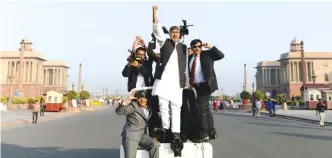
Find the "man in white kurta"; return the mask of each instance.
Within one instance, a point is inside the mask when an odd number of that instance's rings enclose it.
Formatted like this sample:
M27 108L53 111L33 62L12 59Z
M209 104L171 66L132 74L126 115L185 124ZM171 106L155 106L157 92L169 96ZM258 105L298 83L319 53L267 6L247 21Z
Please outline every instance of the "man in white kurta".
M182 102L182 94L183 90L180 86L179 68L178 61L178 53L176 47L179 44L177 40L173 40L174 38L172 31L174 30L180 32L179 28L172 27L170 31L171 40L175 41L175 47L166 65L162 74L161 79L156 79L153 86L152 95L158 95L159 101L161 120L162 118L162 126L165 130L170 128L170 121L173 123L171 129L173 133L180 133L180 117ZM162 26L158 21L154 11L154 16L153 33L156 38L158 43L161 48L167 39L163 31ZM187 65L186 68L186 86L189 83L187 71ZM170 109L172 114L171 119L169 119L169 111ZM169 110L169 104L171 105ZM187 63L187 61L182 61Z

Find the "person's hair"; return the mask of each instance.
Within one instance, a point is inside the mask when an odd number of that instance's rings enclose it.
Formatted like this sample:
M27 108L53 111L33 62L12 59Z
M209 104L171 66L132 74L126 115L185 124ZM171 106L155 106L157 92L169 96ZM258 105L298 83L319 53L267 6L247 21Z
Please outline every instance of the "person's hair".
M178 26L173 26L171 27L169 32L170 32L174 30L180 30L180 27Z
M196 45L197 43L201 43L202 45L202 41L199 39L195 39L191 41L190 46L192 47Z
M136 53L137 55L138 51L142 51L146 52L146 48L142 47L140 47L136 49L135 53Z
M146 98L146 94L147 95L145 91L139 91L135 93L135 97L138 99L139 98L144 98L142 97Z

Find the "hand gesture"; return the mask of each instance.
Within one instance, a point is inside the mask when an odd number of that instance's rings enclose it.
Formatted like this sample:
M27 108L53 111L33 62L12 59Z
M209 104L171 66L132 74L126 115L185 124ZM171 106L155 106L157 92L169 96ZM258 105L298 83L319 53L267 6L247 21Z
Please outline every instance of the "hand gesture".
M153 6L152 8L153 12L157 12L158 8L158 6Z
M136 90L134 89L133 88L130 92L130 94L128 98L129 99L131 100L136 99L135 96L135 94Z
M192 48L191 50L189 47L188 51L188 55L194 54L193 53Z
M202 46L207 49L210 49L211 48L209 44L210 43L203 43Z
M137 68L140 64L135 60L134 61L130 63L130 65Z
M138 43L142 46L145 47L146 47L145 43L143 39L140 39Z
M133 99L137 99L134 97L135 93L135 89L134 89L130 91L130 96L129 94L128 98L125 99L122 104L124 105L128 105Z

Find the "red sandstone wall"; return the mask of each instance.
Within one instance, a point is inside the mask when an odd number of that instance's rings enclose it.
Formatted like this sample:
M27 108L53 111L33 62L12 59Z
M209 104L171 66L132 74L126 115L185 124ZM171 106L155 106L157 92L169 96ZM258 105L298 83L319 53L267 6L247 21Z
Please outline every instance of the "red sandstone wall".
M65 88L63 87L42 87L42 85L32 84L23 84L24 92L25 97L32 97L41 96L41 87L42 89L43 91L43 93L45 93L50 90L61 90ZM1 87L1 96L5 96L8 97L9 93L10 86L7 84L2 84ZM12 91L10 95L11 95L12 98L14 95L14 93L18 86L17 84L12 84L12 88L11 89Z

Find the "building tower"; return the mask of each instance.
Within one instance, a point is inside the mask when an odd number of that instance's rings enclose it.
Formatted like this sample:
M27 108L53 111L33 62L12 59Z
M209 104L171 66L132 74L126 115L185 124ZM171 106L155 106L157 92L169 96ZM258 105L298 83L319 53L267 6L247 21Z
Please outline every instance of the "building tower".
M20 53L20 61L19 68L18 85L18 96L19 98L23 98L24 96L23 82L24 68L24 56L25 52L33 51L31 47L32 43L26 36L23 40L22 38L21 44L20 42L21 46L19 49Z
M244 64L244 81L243 90L246 91L247 91L247 75L246 68L246 64Z
M80 94L82 87L82 65L80 62L79 69L79 77L78 90L78 94Z

